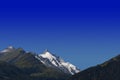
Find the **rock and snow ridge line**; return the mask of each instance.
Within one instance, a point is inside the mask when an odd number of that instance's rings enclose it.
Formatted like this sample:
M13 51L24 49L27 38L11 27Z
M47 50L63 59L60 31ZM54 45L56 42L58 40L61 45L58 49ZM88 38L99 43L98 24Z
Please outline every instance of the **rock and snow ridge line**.
M77 67L72 64L68 62L66 62L61 58L60 57L55 55L51 53L47 50L44 50L46 51L42 54L38 54L34 57L43 63L45 65L49 67L56 68L68 74L74 75L76 73L80 72L80 71ZM4 53L9 52L16 50L14 47L10 46L9 47L1 51L0 52L0 53Z
M39 54L39 55L35 57L38 59L44 64L47 66L52 67L58 68L59 69L65 72L65 73L73 75L74 74L80 72L80 71L77 67L72 64L68 62L66 62L61 58L60 57L50 53L47 49L43 54Z

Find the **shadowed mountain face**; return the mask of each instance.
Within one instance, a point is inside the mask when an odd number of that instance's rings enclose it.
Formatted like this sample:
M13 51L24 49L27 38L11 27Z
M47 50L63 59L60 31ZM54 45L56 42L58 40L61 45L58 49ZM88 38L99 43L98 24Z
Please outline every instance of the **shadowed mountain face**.
M27 74L26 74L21 70L15 66L5 62L0 61L0 80L31 80Z
M37 55L30 52L27 53L21 48L16 49L12 47L9 47L4 50L0 52L0 62L1 60L0 67L0 79L5 80L64 80L70 76L71 75L66 74L63 72L59 70L52 68L46 66L42 63L36 58L34 57ZM5 67L1 65L4 65L5 63Z
M94 67L89 68L79 73L74 75L70 78L67 80L120 80L120 55L117 56L113 58L108 61L107 61L100 65L98 65Z

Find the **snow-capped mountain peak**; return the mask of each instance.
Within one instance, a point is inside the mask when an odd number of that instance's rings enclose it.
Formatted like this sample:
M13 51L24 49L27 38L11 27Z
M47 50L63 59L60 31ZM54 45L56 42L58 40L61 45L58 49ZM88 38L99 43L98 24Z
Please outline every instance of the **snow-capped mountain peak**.
M14 49L14 47L12 46L8 46L8 49Z
M44 57L42 58L47 58L51 60L55 58L48 50L45 50L44 54L42 54L38 55Z
M12 46L10 46L5 49L0 52L2 53L9 52L14 50L16 49Z
M66 62L61 58L60 57L50 53L48 50L44 50L46 51L42 54L40 54L37 56L35 57L38 59L44 64L47 66L51 67L56 68L66 73L74 75L73 74L80 72L79 71L81 70L77 69L77 67L72 64L68 62Z

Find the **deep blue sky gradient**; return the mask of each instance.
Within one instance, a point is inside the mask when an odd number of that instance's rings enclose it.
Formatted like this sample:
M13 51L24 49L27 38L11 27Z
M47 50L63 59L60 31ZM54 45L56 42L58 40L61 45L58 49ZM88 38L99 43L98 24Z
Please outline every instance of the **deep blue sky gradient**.
M119 2L117 1L112 2L112 1L80 1L82 2L74 1L42 1L43 2L37 1L33 1L35 2L28 0L30 1L8 1L4 2L4 1L0 3L0 37L0 50L4 49L5 48L10 45L12 45L16 47L21 47L28 51L32 51L38 53L42 53L46 48L53 53L54 53L64 58L65 60L70 62L74 64L80 68L80 69L84 69L95 65L103 62L120 53L120 9Z

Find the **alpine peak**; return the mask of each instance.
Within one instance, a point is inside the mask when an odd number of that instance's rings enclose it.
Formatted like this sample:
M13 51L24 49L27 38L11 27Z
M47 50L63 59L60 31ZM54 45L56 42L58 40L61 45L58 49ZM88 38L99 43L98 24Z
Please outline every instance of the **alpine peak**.
M14 50L16 49L12 46L8 46L7 48L1 51L1 53L9 52Z
M61 58L60 57L55 55L51 53L46 49L44 53L43 54L39 54L39 55L35 57L42 62L44 64L49 67L57 68L58 69L68 74L71 74L72 75L76 73L80 72L80 71L77 67L72 64L68 62L66 62Z
M8 49L16 49L12 46L8 46Z

